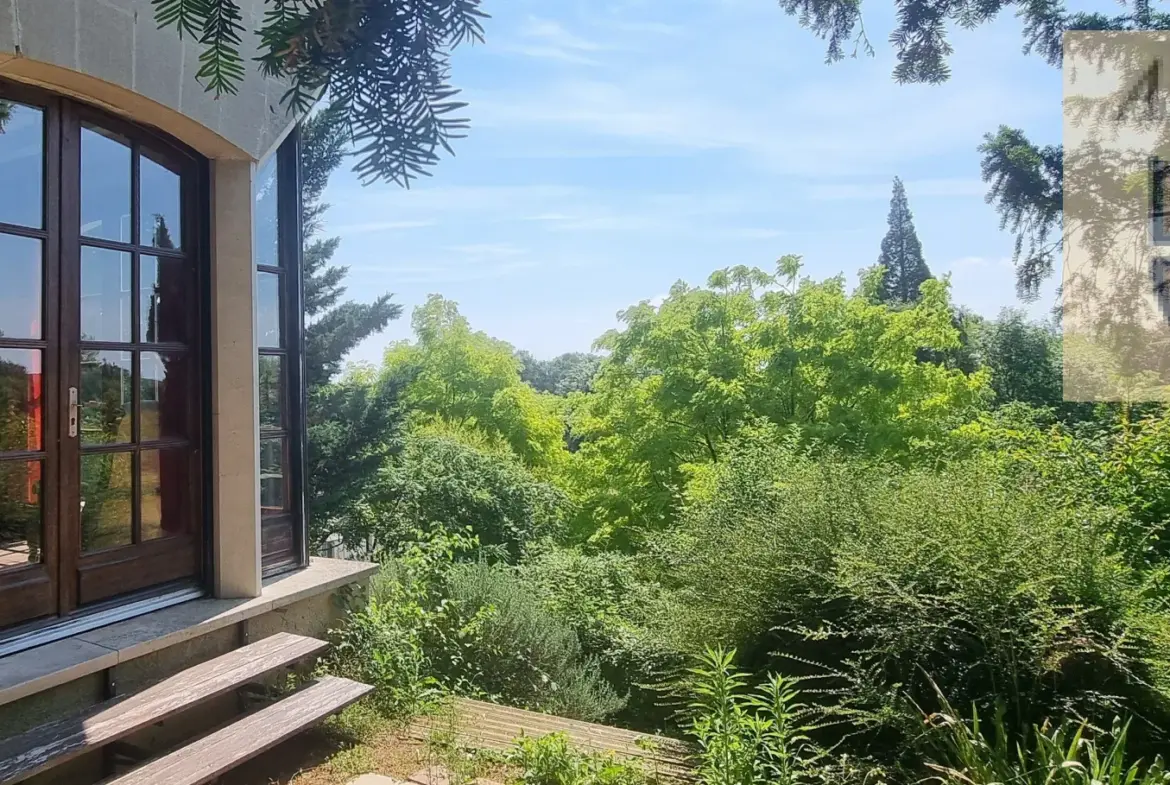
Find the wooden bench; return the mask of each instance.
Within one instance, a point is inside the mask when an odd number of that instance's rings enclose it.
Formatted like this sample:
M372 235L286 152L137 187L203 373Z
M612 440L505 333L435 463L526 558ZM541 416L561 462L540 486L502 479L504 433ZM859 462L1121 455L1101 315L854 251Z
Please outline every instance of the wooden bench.
M322 641L288 633L279 633L173 675L132 696L107 701L77 715L42 725L0 743L0 785L11 785L93 750L115 746L119 740L218 696L246 688L261 677L322 652L328 645ZM326 679L224 729L236 733L256 734L255 739L243 737L235 750L216 746L216 763L224 771L263 750L250 751L263 736L257 723L275 721L281 740L357 700L372 688L344 680ZM184 769L163 769L169 774L163 779L127 779L155 764L149 764L124 776L117 782L207 782L203 779L185 779L173 773ZM153 762L159 764L177 758L189 747ZM194 772L195 760L183 765ZM215 738L218 733L196 744Z

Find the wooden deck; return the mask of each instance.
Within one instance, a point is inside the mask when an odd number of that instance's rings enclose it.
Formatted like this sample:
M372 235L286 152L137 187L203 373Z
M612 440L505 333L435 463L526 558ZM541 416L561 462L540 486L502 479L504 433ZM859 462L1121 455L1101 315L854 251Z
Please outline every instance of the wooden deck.
M422 718L411 727L411 735L424 741L434 735L452 734L459 745L475 749L508 750L519 737L538 737L557 732L565 732L573 746L584 751L613 753L617 756L641 761L649 772L665 780L689 782L695 779L688 761L689 750L683 742L672 738L656 736L463 698L454 701L454 711L443 715Z

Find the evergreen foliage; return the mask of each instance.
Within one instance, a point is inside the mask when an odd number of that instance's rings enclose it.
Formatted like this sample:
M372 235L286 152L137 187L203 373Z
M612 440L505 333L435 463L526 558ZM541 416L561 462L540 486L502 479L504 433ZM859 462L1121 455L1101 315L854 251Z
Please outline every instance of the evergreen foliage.
M302 217L305 236L305 359L308 435L307 471L311 543L317 547L343 526L343 518L354 513L393 446L401 417L397 401L403 380L398 377L372 380L361 370L337 380L344 358L364 339L381 330L402 312L386 293L370 303L344 302L346 267L330 264L340 239L318 237L327 205L321 198L330 176L343 159L346 139L336 115L326 112L311 116L302 124Z
M465 104L452 99L459 93L449 83L451 49L461 43L483 39L481 0L264 0L262 22L257 30L246 29L238 0L151 0L157 23L202 46L197 77L215 95L235 94L246 70L245 54L255 46L263 74L290 82L282 101L294 111L305 112L324 95L346 138L357 148L356 172L366 180L382 179L405 185L437 163L440 149L452 153L451 141L462 137L468 121L455 115Z
M880 301L893 304L909 304L919 300L921 283L933 277L923 257L921 244L915 230L904 186L900 178L895 177L888 218L888 231L882 241L878 262L885 270L878 293Z

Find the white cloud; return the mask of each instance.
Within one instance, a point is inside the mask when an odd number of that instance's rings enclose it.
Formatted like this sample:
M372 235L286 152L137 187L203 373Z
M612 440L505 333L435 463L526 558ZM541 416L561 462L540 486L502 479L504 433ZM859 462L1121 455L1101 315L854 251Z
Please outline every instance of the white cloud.
M518 40L491 45L491 50L521 55L532 58L554 60L572 64L589 65L597 65L598 61L589 55L608 48L599 43L574 34L557 21L529 16L517 31Z
M968 89L929 94L926 86L896 86L885 73L862 72L857 80L812 86L795 86L758 95L724 95L702 83L693 70L633 69L618 79L564 79L521 91L489 91L471 95L475 121L481 127L517 132L521 137L571 134L577 138L601 137L624 142L639 152L658 148L683 153L729 150L740 154L754 166L764 166L782 173L826 177L889 173L898 164L959 149L973 153L983 133L1005 119L997 109L1004 101L1004 85L990 81L971 84ZM1037 114L1045 108L1037 96L1016 96L1034 105ZM523 155L522 144L514 152Z
M559 22L552 20L529 16L521 28L520 33L523 37L542 41L550 45L565 49L581 51L599 51L605 47L595 42L585 39L570 32Z

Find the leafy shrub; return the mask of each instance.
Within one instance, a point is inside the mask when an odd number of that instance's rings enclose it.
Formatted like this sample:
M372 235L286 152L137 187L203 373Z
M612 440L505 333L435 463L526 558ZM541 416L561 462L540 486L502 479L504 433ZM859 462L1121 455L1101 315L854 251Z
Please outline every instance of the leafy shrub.
M610 552L589 553L577 548L542 543L531 550L519 573L538 595L544 607L576 632L586 656L596 659L605 678L627 697L626 707L609 719L623 726L657 732L668 726L671 712L663 703L662 683L675 675L684 662L645 623L662 611L662 593L657 583L647 577L649 561L642 557Z
M505 567L480 564L457 564L446 577L446 645L433 653L450 683L467 692L480 693L491 699L583 720L601 720L622 707L623 701L601 675L596 660L583 655L577 635L570 626L544 608L530 586Z
M386 562L373 581L367 604L349 614L343 627L334 633L333 669L374 684L379 705L390 714L406 715L427 705L444 690L586 720L600 720L622 707L623 701L603 677L595 659L583 655L575 630L545 609L533 587L504 565L459 561L474 555L480 544L470 532L452 534L441 532L416 533L417 541L402 549L402 554Z
M538 536L554 534L560 525L567 505L566 496L549 483L540 480L517 459L503 452L478 449L448 435L423 434L409 436L403 455L382 473L373 498L369 532L364 533L374 544L374 555L384 554L410 538L414 529L431 528L455 533L469 526L489 554L510 560L518 559L528 541Z
M473 550L477 542L466 534L422 536L396 559L385 562L380 572L371 579L369 597L364 605L349 612L343 625L334 632L329 667L334 671L375 686L374 700L383 713L402 718L416 713L432 703L441 693L441 683L432 673L432 663L427 648L431 642L427 633L437 621L435 589L455 555Z
M515 747L506 757L507 762L521 770L519 781L525 785L645 785L650 779L642 768L635 762L617 759L612 755L586 754L573 749L565 733L554 733L539 737L526 737L517 740Z
M1115 511L1086 502L1056 506L1049 495L976 459L933 469L907 469L826 455L814 459L762 440L739 443L716 473L710 493L689 510L680 534L666 556L664 575L677 587L678 611L662 625L682 650L699 651L714 641L738 647L750 669L760 672L781 658L789 669L831 677L820 697L853 727L848 742L889 755L905 750L918 722L912 701L927 705L933 699L932 676L946 695L984 709L1003 700L1015 727L1066 715L1105 721L1125 709L1143 717L1142 735L1158 735L1170 716L1170 627L1157 586L1162 574L1140 572L1112 534L1124 525Z

